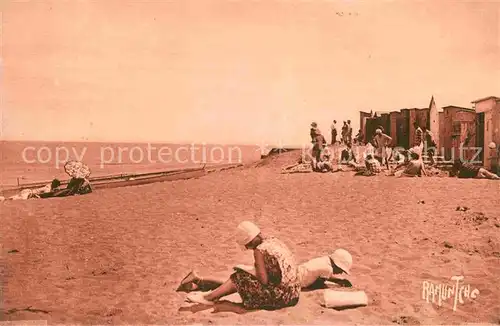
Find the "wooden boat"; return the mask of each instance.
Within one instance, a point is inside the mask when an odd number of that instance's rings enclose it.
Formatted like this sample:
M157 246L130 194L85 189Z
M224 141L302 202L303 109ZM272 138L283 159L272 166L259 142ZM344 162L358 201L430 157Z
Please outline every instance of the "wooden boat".
M197 178L201 177L213 172L235 168L243 166L243 164L227 164L223 165L215 165L207 167L206 165L200 167L160 171L143 173L111 175L107 176L88 178L94 190L99 189L106 189L119 187L134 186L152 183ZM2 191L2 195L6 197L19 193L23 189L28 189L42 187L51 182L52 181L43 181L45 182L40 182L25 184L18 186L7 188ZM70 181L68 180L61 181L61 186L64 187Z

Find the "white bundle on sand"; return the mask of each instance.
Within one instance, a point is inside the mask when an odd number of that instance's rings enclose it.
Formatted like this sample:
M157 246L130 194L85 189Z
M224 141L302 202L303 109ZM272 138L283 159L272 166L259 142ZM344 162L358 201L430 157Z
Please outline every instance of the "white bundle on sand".
M366 293L363 291L349 292L326 289L324 292L323 305L328 308L345 308L362 306L366 306L368 303L368 299Z
M306 173L313 172L312 167L310 163L299 163L293 165L287 166L283 168L282 169L281 173Z

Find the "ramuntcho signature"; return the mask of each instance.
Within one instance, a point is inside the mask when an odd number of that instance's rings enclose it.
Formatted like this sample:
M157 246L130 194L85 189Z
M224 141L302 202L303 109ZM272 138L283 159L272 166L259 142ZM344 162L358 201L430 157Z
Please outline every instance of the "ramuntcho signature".
M454 285L444 284L439 284L433 283L429 281L424 281L422 285L422 299L427 301L427 303L431 302L434 304L438 303L438 306L442 306L443 302L448 300L453 297L453 311L456 311L457 305L459 301L461 305L465 303L465 299L474 299L478 296L480 292L477 288L471 289L470 284L460 283L464 280L464 276L452 276L450 279L456 283Z

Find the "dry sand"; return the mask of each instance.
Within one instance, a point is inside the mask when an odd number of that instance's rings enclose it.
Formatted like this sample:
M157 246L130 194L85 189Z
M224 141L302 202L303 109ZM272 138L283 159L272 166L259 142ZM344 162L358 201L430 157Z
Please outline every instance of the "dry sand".
M292 152L269 159L262 166L221 172L197 179L104 190L89 195L71 198L6 202L1 205L1 272L3 297L2 320L43 319L50 323L149 324L183 323L224 324L387 324L396 323L451 324L466 322L498 323L500 319L499 295L499 182L484 180L462 180L447 178L352 177L352 173L279 175L280 168L294 160ZM369 298L368 307L339 311L319 306L322 290L303 292L298 306L277 311L234 313L226 303L209 309L189 308L183 301L186 294L174 292L180 280L193 267L204 273L226 274L235 264L251 264L251 253L242 253L233 242L231 235L237 223L245 219L255 220L266 233L278 236L290 246L299 261L325 254L338 247L347 248L353 255L352 290L365 290ZM450 276L465 275L465 283L481 291L477 298L458 305L456 312L452 310L452 298L441 307L422 301L422 281L452 284ZM470 207L468 212L456 211L457 205ZM14 311L31 306L31 311Z

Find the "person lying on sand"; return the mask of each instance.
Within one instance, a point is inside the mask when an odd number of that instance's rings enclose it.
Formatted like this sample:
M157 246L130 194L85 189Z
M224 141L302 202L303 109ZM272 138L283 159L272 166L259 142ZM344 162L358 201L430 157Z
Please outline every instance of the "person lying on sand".
M312 165L311 163L296 163L291 165L283 167L281 171L281 173L306 173L313 172Z
M32 189L23 189L19 194L9 197L8 200L25 200L35 198L42 198L43 194L49 193L54 191L55 190L60 186L61 182L57 179L53 179L53 181L43 187Z
M348 274L352 266L352 257L350 253L343 249L336 249L331 255L314 258L298 266L298 277L302 289L324 287L325 281L330 281L338 284L342 286L351 287L352 285L348 280L335 278L335 275ZM177 290L179 292L205 291L210 291L222 285L224 281L211 277L202 277L192 270L182 281ZM250 270L255 269L248 265L245 269Z
M240 296L246 309L277 309L298 304L300 293L300 285L297 273L297 268L293 255L286 245L276 238L264 236L255 224L246 220L238 225L238 244L246 249L252 250L254 254L255 270L248 270L243 266L234 267L235 272L224 283L208 294L197 292L189 293L185 301L193 303L210 305L224 296L237 292Z
M488 179L499 180L500 178L499 176L485 169L484 167L476 166L468 162L464 162L460 159L456 159L450 172L450 177L458 176L458 178L481 178Z
M419 154L412 151L410 151L410 160L403 165L404 169L394 172L394 176L399 177L412 177L419 176L417 177L427 176L427 172L426 172L424 163Z
M298 270L299 278L302 288L310 288L323 287L326 280L327 281L331 281L339 284L342 286L353 286L348 280L339 279L335 277L335 275L348 274L352 266L352 257L350 253L343 249L336 249L331 255L314 258L298 266Z

